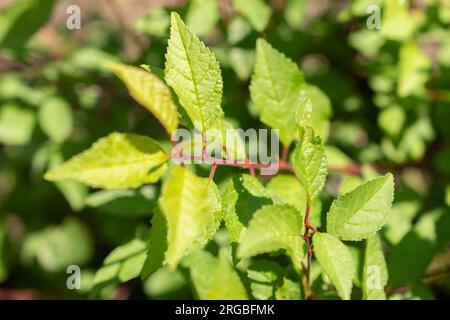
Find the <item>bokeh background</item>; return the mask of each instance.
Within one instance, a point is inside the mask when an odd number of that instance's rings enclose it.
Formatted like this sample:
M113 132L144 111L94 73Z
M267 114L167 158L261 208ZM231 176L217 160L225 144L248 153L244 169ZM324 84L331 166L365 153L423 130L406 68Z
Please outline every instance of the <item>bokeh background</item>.
M149 185L136 190L98 191L71 181L54 184L43 180L43 173L49 168L90 146L94 141L114 131L139 133L152 136L168 147L169 141L157 120L129 96L123 84L100 66L103 60L119 61L134 65L147 64L164 69L170 11L177 11L192 29L215 53L221 64L224 81L223 109L231 121L240 128L259 128L258 111L250 102L248 87L253 67L255 42L258 37L263 37L298 64L308 82L319 87L330 99L321 106L321 135L327 141L329 161L337 165L357 164L358 169L392 171L396 178L396 196L390 220L382 232L390 276L387 291L389 299L449 299L450 292L450 0L270 0L194 0L190 1L140 0L0 0L0 299L68 299L193 298L186 274L160 269L147 280L113 281L97 290L94 278L104 259L114 248L131 242L138 257L145 256L145 239L160 185ZM326 189L332 196L348 190L362 181L359 175L331 175ZM82 290L68 290L66 267L73 264L80 265L82 272ZM66 27L67 7L74 4L81 8L81 30L70 30ZM380 7L381 29L369 29L367 8L372 5ZM219 184L233 169L218 170L216 179ZM332 197L322 199L324 215Z

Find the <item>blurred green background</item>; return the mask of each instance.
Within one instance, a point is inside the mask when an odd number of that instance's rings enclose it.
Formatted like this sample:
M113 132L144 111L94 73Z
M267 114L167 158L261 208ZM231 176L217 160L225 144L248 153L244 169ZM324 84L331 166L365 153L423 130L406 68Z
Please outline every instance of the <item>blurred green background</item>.
M215 53L221 64L224 83L223 108L228 118L239 128L259 128L258 110L250 104L248 86L253 67L255 42L258 37L263 37L300 66L308 82L319 87L331 100L324 102L321 119L322 135L327 141L329 161L337 166L353 161L368 169L372 165L395 174L397 189L390 220L382 232L389 269L388 298L393 299L449 299L450 292L450 0L341 0L210 0L174 1L104 0L95 1L1 0L0 5L0 299L162 298L193 298L186 275L182 270L171 272L162 268L143 283L138 279L114 279L97 291L93 280L104 259L116 247L126 244L124 251L133 251L138 259L145 257L145 238L160 185L149 185L136 190L97 191L74 182L52 183L42 180L43 173L49 168L89 147L93 142L113 131L138 133L151 136L167 147L170 142L159 122L131 98L122 83L100 65L105 60L119 61L134 65L146 64L163 69L171 11L177 11L192 29ZM350 189L361 181L359 176L333 175L328 180L327 189L331 195ZM68 290L66 268L74 263L82 269L82 290ZM70 4L78 5L81 10L81 29L68 30L66 23ZM373 4L380 9L381 29L370 29L366 21L374 14L366 9ZM218 184L234 169L223 168L217 174ZM333 199L324 198L323 213ZM224 241L218 234L216 241L220 246Z

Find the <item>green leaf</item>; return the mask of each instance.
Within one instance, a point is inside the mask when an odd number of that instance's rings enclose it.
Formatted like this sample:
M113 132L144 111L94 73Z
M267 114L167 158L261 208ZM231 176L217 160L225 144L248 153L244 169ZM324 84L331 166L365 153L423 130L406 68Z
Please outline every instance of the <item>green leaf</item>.
M154 36L158 37L162 37L166 36L168 29L170 25L170 17L169 13L165 10L161 8L156 8L151 10L148 14L138 19L134 22L133 27L137 32L142 32Z
M392 174L389 173L385 175L368 181L346 194L339 196L332 204L327 217L327 231L343 240L347 240L356 241L368 238L374 234L387 222L394 196L394 182Z
M153 273L164 265L165 258L165 254L167 250L168 233L167 230L167 222L161 210L157 207L154 211L154 215L151 222L152 224L149 234L148 243L148 247L147 256L142 271L141 278L144 279L148 278Z
M371 57L376 57L379 52L381 48L385 43L386 40L380 32L374 32L374 30L368 29L363 29L353 32L349 35L348 40L350 45L366 56Z
M19 49L26 45L31 36L39 30L41 26L48 22L55 0L24 0L20 1L17 1L6 7L2 7L0 14L0 47L14 49Z
M141 217L150 216L153 208L156 203L156 191L154 190L154 186L146 186L138 190L103 190L93 193L86 197L85 202L87 206L95 208L100 211L100 212L122 217Z
M301 261L304 255L304 251L303 246L304 242L301 236L303 232L303 226L302 215L293 207L286 205L266 205L260 209L254 214L247 231L243 235L238 247L237 255L241 258L251 257L260 254L283 250L291 257L293 263L299 271L301 267Z
M255 60L255 54L254 50L248 50L236 47L230 49L229 54L229 62L231 66L240 80L244 81L249 79L251 75L253 68Z
M35 116L33 111L23 108L18 105L11 103L3 105L0 109L0 142L9 145L19 146L26 145L31 139L35 124Z
M296 134L297 125L295 116L300 96L301 89L304 82L303 75L296 64L283 54L279 52L263 39L258 39L256 50L256 61L254 73L251 80L250 92L252 100L260 111L261 121L272 128L279 129L280 140L285 146L289 146Z
M305 128L303 131L303 137L295 149L293 155L293 165L295 173L304 186L311 200L317 197L324 186L327 176L327 160L323 143L320 137L314 135L313 129L309 128Z
M60 272L65 270L70 264L82 265L88 262L92 255L93 243L90 235L86 227L78 221L72 218L65 220L60 226L50 226L42 230L30 233L24 239L21 255L22 261L29 265L35 259L44 270L51 272Z
M46 135L54 142L60 143L67 139L73 130L73 114L69 104L66 101L59 97L52 97L44 101L39 110L38 116L39 124Z
M363 242L353 242L349 243L346 243L347 248L349 249L352 254L354 261L356 271L353 278L353 284L359 288L363 287L362 286L363 277L364 265L365 243Z
M177 108L174 102L173 102L170 90L162 80L156 75L141 68L110 62L105 65L124 82L131 96L139 103L152 113L161 123L169 134L172 134L177 128L179 123L178 119Z
M189 5L188 10L186 17L186 24L191 31L200 37L205 37L209 35L214 28L218 21L220 16L218 5L216 0L192 0Z
M426 88L425 87L426 82L430 79L429 71L431 67L430 59L424 54L416 43L412 42L405 42L400 49L398 81L397 94L401 97L405 97L412 94L425 93Z
M407 201L403 201L395 203L392 205L390 216L384 227L384 234L385 238L389 241L391 245L396 246L411 229L413 224L413 220L419 211L420 207L420 202L416 200L411 200Z
M314 130L322 139L324 141L328 140L330 122L329 120L333 113L331 102L327 95L319 88L312 85L307 84L303 87L302 92L311 100L312 109L311 120L310 125Z
M298 125L303 128L312 126L311 125L312 111L313 111L311 99L309 97L305 92L306 91L302 91L299 100L295 115Z
M241 136L233 123L226 119L223 122L222 141L216 141L226 148L226 154L223 154L229 159L242 160L246 158L246 147L245 142L242 136Z
M305 19L307 12L309 1L303 0L287 0L286 8L284 11L284 15L285 19L289 26L293 29L301 29L299 28L306 23Z
M367 300L385 300L386 296L383 288L386 286L388 279L387 267L380 237L376 234L366 240L366 246L364 262L363 280L362 284L363 298Z
M270 193L275 204L281 203L290 205L296 208L299 212L304 213L306 209L307 197L306 190L299 180L294 175L280 174L270 180L270 182L265 186ZM310 222L315 228L320 227L321 223L321 213L322 205L320 198L316 198L311 202L310 215Z
M260 32L264 31L269 21L271 14L271 8L262 0L233 0L233 6L235 10L243 15L247 19L254 29Z
M94 285L102 285L106 283L121 283L126 282L134 278L138 277L142 269L146 256L146 243L139 239L135 239L114 249L105 259L101 268L96 272L94 280Z
M313 237L315 256L326 274L336 288L340 297L345 300L349 300L350 298L352 287L352 282L356 269L355 263L351 252L339 239L332 235L327 233L315 233Z
M344 175L341 180L341 183L339 187L339 192L340 194L344 194L349 192L353 190L362 184L365 181L361 177L352 175Z
M165 77L168 84L173 88L179 99L180 103L186 111L194 125L202 132L212 128L220 128L223 120L223 112L221 106L222 88L223 86L221 72L219 64L214 55L185 25L177 13L172 13L171 18L170 38L166 56Z
M395 104L384 109L379 113L378 120L378 124L381 129L389 135L393 137L397 137L399 135L405 124L407 115L405 110L402 106Z
M93 187L98 187L108 189L116 189L135 188L143 184L156 182L164 173L166 169L166 162L168 157L157 143L148 137L131 134L113 133L106 137L102 138L95 143L88 149L60 165L52 169L45 174L45 179L52 181L71 180L75 180L86 184Z
M165 261L171 268L175 268L182 257L194 249L201 248L205 245L208 240L212 238L219 226L222 216L222 208L219 195L219 191L213 182L203 178L199 178L183 167L177 166L172 171L169 177L163 187L159 203L161 209L167 221L168 235L168 247L165 257Z
M384 138L381 143L381 147L385 155L392 161L396 163L400 163L405 162L410 159L415 160L421 160L425 154L427 146L427 142L433 141L435 134L434 129L427 109L423 109L419 113L417 118L413 120L408 120L409 123L402 134L395 140L388 138ZM408 117L414 116L409 112Z
M417 26L417 23L414 18L410 13L409 6L409 1L401 0L391 0L385 2L385 6L383 12L381 33L388 39L400 41L407 39L412 35Z
M12 73L5 72L0 79L0 97L4 100L13 100L17 99L23 102L27 105L34 106L39 106L42 101L48 94L49 88L44 88L35 86L31 86L24 78L24 73L10 72Z
M151 299L159 299L163 300L170 299L188 299L190 296L188 290L188 283L186 277L183 272L179 269L172 271L165 267L159 269L148 279L143 283L143 290L146 295Z
M341 167L345 167L352 164L352 161L346 154L336 147L327 145L325 148L328 166L331 167L339 168Z
M247 21L243 18L239 16L233 16L230 21L227 27L227 35L228 43L232 45L236 44L241 41L252 32L252 28Z
M276 288L275 295L275 300L301 300L304 296L300 282L298 280L298 273L291 269L287 269L287 271L283 277L281 281L281 285Z
M266 300L273 299L275 294L275 289L282 283L280 283L283 279L284 271L283 267L277 263L273 261L260 259L253 262L251 266L247 270L247 276L250 281L250 287L253 297L259 300Z
M85 204L85 199L88 193L88 187L80 182L72 180L56 181L55 184L59 190L64 196L64 197L69 204L73 211L77 212L82 210ZM64 161L63 156L60 150L50 150L51 154L49 160L49 168L54 168L60 165Z
M263 206L272 203L269 193L259 181L258 179L247 174L234 176L225 186L222 195L222 201L224 208L224 219L225 225L230 235L231 241L237 243L239 241L242 231L248 227L254 213Z
M199 299L204 300L244 300L249 298L239 276L230 263L225 255L221 253L219 257L217 258L205 251L196 251L189 255L183 262L183 266L190 268L190 275Z

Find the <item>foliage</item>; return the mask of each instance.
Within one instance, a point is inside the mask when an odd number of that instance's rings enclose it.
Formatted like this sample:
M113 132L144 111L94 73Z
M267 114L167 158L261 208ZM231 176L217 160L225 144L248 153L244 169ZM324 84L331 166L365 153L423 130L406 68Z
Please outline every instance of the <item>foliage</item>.
M100 18L92 15L78 32L44 25L59 1L12 1L0 14L0 271L1 295L21 287L33 288L37 297L108 299L135 296L157 299L421 299L444 298L450 294L449 267L450 226L449 137L447 120L450 116L449 40L450 6L446 1L373 0L381 9L381 30L368 28L367 0L356 0L340 6L328 0L321 9L314 0L287 0L280 6L264 0L232 1L233 10L225 13L218 1L188 1L185 7L154 8L129 25L122 21L122 34L98 24ZM281 152L273 156L280 172L264 176L265 163L250 160L259 152L270 150L270 143L257 144L234 133L235 145L222 137L231 128L276 129ZM68 265L81 266L81 289L68 291L66 282ZM60 45L45 51L41 39L48 40L41 28L53 28ZM183 142L181 155L174 146L174 135L180 127L190 132L193 138ZM208 163L205 150L217 145L220 152ZM199 135L200 145L195 145L195 135ZM220 136L208 136L212 129ZM72 33L84 34L81 40Z

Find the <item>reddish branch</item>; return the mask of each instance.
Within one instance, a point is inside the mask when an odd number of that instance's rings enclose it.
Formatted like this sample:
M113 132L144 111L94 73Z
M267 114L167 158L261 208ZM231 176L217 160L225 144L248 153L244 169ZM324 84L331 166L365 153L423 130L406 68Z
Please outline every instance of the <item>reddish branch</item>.
M285 152L283 152L282 158L275 164L252 163L247 157L244 161L241 160L229 159L226 149L224 149L227 154L226 159L220 159L207 156L206 148L203 146L202 156L188 155L183 155L183 149L180 149L178 155L173 159L179 160L182 166L185 161L194 161L197 163L208 163L212 165L212 178L218 166L226 166L237 167L249 170L250 174L254 175L255 170L261 170L276 165L280 168L278 169L284 171L294 172L293 165L284 159L288 156L284 156ZM362 165L354 163L345 167L334 167L332 166L328 168L331 172L337 173L358 175L362 173Z
M288 154L289 150L286 146L283 145L282 152L281 160L283 161L287 161Z
M185 155L180 152L179 156L174 158L182 163L186 161L194 161L197 163L208 163L216 168L219 166L226 166L237 167L250 170L251 171L269 168L275 164L252 163L249 159L245 159L244 162L241 160L219 159L206 156L204 152L202 156ZM293 172L292 164L289 163L282 160L279 160L278 165L280 170L289 171Z
M307 259L307 264L306 269L304 266L305 279L305 283L306 297L308 301L311 297L310 280L310 272L313 253L313 247L311 239L310 230L314 235L317 231L309 222L311 204L310 203L310 198L308 194L307 199L304 222L305 230L303 237L307 245L308 252Z
M0 300L36 300L40 298L41 296L38 291L31 289L0 289Z

